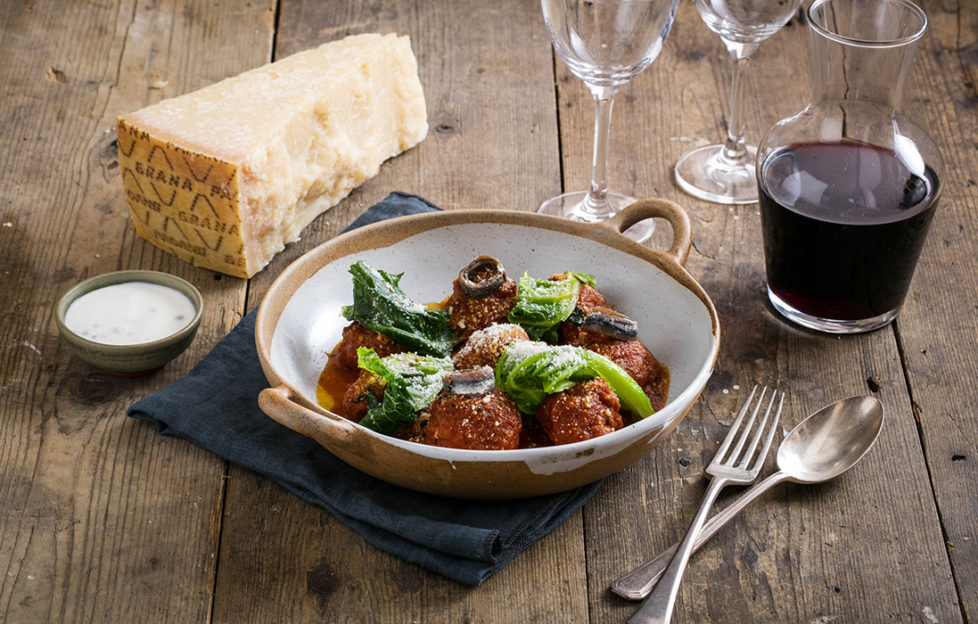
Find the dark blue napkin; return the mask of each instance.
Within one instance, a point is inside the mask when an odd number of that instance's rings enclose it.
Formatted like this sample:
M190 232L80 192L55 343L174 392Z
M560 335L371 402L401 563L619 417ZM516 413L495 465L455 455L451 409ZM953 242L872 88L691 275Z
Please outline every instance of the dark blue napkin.
M268 477L302 499L322 507L374 546L408 561L467 585L479 585L511 561L514 557L559 526L595 493L601 482L559 494L512 501L478 501L451 499L410 491L379 480L350 467L309 438L283 427L259 410L256 397L268 384L259 365L254 338L255 311L247 315L188 375L131 406L128 416L155 423L160 434L183 438L230 461ZM433 205L414 195L393 193L361 215L348 229L388 218L437 210Z

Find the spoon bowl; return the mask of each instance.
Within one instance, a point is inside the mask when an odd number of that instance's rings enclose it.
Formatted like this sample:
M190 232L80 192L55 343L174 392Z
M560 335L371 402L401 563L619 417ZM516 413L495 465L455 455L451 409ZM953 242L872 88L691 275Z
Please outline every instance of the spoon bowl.
M884 419L883 404L873 396L855 396L835 402L813 413L796 426L781 442L777 455L778 471L751 487L732 503L714 516L703 526L694 545L694 551L698 548L750 503L773 486L785 481L803 484L823 483L839 476L854 466L872 447L882 429ZM611 590L618 595L631 600L640 600L647 596L665 570L677 549L678 543L611 583Z
M857 396L841 400L823 408L806 418L783 439L777 454L777 464L780 471L793 482L805 484L821 483L835 478L848 470L860 460L874 444L882 428L884 418L882 404L877 398L868 396Z

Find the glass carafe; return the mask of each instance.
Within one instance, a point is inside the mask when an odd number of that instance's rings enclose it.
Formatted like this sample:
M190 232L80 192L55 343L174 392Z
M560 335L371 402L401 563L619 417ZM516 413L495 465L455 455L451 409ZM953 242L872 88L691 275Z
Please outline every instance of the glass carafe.
M813 329L835 333L856 333L880 328L896 318L907 293L941 189L943 162L937 145L925 131L901 113L901 99L917 42L925 34L927 19L922 10L907 0L815 0L808 12L813 54L813 99L800 113L778 122L759 146L757 168L769 299L778 312L790 320Z

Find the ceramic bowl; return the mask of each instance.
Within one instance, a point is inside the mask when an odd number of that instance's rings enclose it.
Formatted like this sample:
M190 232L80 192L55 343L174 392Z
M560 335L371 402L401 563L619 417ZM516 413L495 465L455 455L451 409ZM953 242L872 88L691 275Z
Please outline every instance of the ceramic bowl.
M190 345L197 332L202 317L203 300L199 291L190 283L176 276L160 272L144 270L126 270L97 275L78 284L64 294L56 305L56 319L60 335L67 343L76 356L108 373L120 376L139 376L154 372L179 355ZM103 287L128 282L147 282L172 288L186 295L193 304L195 313L189 323L170 335L150 342L121 345L100 343L87 339L68 328L65 323L65 314L72 303L81 296Z
M424 492L463 498L517 498L559 492L589 483L616 472L647 453L674 428L703 389L713 369L719 346L719 326L715 308L706 293L683 268L692 241L688 217L676 204L662 200L642 200L602 224L584 224L533 213L509 211L451 210L394 219L348 232L312 250L289 266L275 281L260 305L256 326L256 341L261 364L271 387L260 393L259 404L264 412L283 425L311 437L348 464L388 482ZM670 371L671 383L667 404L652 416L605 436L567 445L517 450L479 451L433 447L380 435L319 406L315 398L318 378L347 321L341 315L341 307L352 303L352 286L348 267L358 259L388 272L404 273L399 286L418 302L440 301L446 297L460 269L480 254L497 257L514 277L526 270L533 276L546 276L568 270L594 274L600 291L620 310L639 322L640 339ZM621 233L634 223L651 216L666 219L673 227L673 240L669 251L657 251L630 240Z

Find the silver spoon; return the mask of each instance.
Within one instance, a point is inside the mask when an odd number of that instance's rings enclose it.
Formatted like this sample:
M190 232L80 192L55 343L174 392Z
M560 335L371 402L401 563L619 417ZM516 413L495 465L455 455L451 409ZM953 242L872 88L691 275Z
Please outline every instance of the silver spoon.
M746 506L773 486L785 481L803 484L814 484L831 480L845 472L857 463L874 444L882 428L884 419L882 405L878 399L868 396L857 396L842 400L820 409L797 425L782 441L777 454L778 471L753 486L722 511L718 513L704 525L694 545L694 552ZM611 588L613 592L627 599L639 600L647 596L668 565L677 548L677 544L613 582Z

